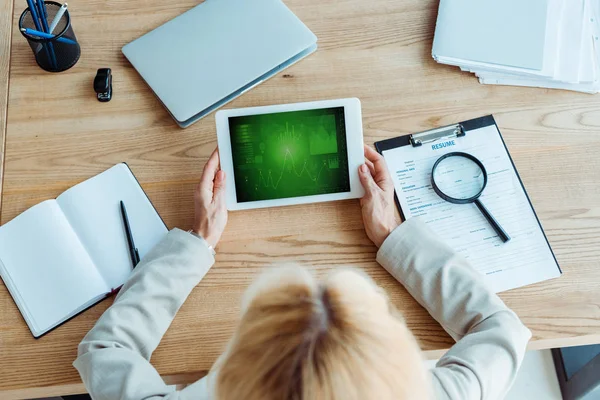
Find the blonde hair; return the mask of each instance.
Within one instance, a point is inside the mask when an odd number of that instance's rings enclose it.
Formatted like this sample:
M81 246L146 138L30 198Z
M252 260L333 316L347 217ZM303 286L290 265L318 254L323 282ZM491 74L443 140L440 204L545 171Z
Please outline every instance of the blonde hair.
M379 400L430 399L430 385L420 351L413 336L389 303L385 293L365 275L353 270L343 270L327 277L324 282L318 283L310 273L300 267L284 267L274 269L263 276L248 289L242 308L242 318L226 352L216 366L215 392L218 400Z

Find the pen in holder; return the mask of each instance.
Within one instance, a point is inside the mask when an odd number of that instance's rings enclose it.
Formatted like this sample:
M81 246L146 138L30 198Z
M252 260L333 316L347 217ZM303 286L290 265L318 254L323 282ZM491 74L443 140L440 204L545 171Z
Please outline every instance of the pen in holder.
M19 28L22 34L27 40L34 54L37 64L43 69L50 72L62 72L74 66L79 59L81 51L72 27L68 10L59 3L52 1L37 0L37 4L33 0L28 0L29 7L22 13L19 22ZM58 21L54 20L58 14Z

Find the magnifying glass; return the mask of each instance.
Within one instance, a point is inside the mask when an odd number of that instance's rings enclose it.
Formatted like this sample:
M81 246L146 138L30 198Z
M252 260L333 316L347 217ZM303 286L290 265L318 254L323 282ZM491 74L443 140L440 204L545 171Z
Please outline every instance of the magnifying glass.
M504 242L510 241L510 237L504 230L479 199L487 184L487 173L483 164L475 157L469 154L461 152L453 152L444 155L437 160L433 166L431 182L434 190L442 199L451 203L458 204L463 204L474 203L502 240Z

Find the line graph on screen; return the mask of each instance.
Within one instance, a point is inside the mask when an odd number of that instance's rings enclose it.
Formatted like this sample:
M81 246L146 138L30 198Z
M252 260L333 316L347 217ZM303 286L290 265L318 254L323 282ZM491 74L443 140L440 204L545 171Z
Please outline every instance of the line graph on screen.
M278 178L274 181L272 170L269 170L267 174L267 178L265 178L262 170L259 171L259 182L256 188L257 192L260 189L261 183L266 187L271 187L276 190L284 177L285 169L289 159L291 163L291 171L299 178L303 177L304 172L310 180L317 184L322 173L323 169L327 167L327 162L324 161L321 166L318 173L313 177L307 167L307 161L304 162L302 169L298 173L295 163L293 155L288 149L286 152L283 165L279 174Z

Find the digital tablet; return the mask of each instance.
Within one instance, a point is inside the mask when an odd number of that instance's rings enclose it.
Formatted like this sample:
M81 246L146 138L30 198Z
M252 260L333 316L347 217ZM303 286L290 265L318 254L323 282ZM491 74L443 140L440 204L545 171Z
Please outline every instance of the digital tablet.
M364 163L362 122L360 101L354 98L250 108L223 110L216 114L217 132L221 166L227 177L226 195L228 210L237 210L281 206L358 198L364 194L358 175L358 167Z

